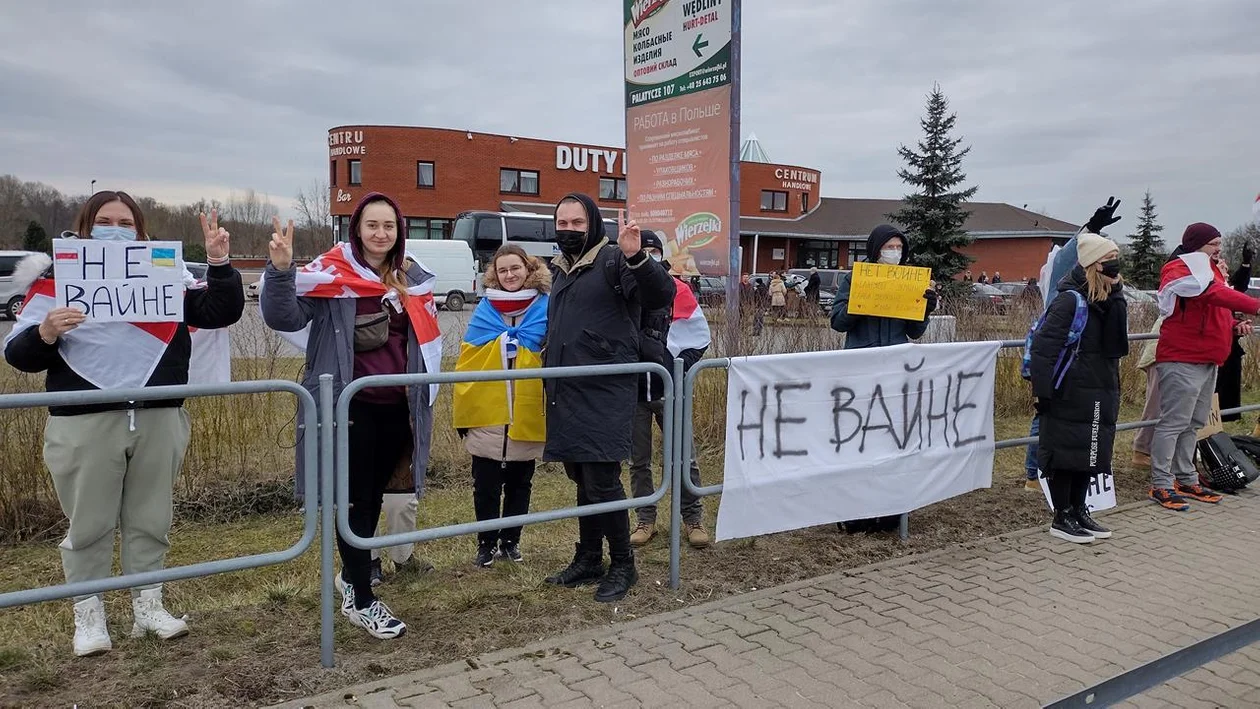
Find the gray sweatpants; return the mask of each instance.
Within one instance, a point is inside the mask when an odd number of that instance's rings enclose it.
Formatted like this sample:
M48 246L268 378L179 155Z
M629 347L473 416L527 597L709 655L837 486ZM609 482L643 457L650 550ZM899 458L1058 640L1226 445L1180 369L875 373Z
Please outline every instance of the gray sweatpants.
M1159 422L1155 427L1151 448L1151 475L1153 487L1171 489L1175 479L1183 485L1197 485L1198 479L1193 460L1197 430L1205 426L1210 414L1218 367L1210 364L1158 363L1154 366L1158 374Z
M70 583L111 577L116 527L121 530L121 567L123 575L162 569L169 546L168 535L172 520L172 490L181 467L190 436L190 418L183 408L168 407L127 411L115 411L69 416L50 416L46 425L43 452L63 512L69 520L69 531L60 546L66 580ZM155 585L131 589L134 596Z
M1140 418L1144 421L1159 419L1160 413L1159 376L1153 364L1146 372L1146 392L1144 408ZM1154 425L1139 429L1134 439L1133 448L1134 452L1151 455L1152 445L1155 429Z
M663 427L664 401L659 400L651 402L640 401L636 407L632 431L632 458L630 470L632 497L647 497L654 493L653 475L651 466L654 449L653 444L653 420L657 427ZM684 485L681 497L681 511L683 521L688 524L698 524L702 522L703 511L700 499L688 491ZM650 525L655 523L657 510L655 505L646 505L635 510L638 523ZM694 455L690 463L690 475L693 485L700 487L700 472Z

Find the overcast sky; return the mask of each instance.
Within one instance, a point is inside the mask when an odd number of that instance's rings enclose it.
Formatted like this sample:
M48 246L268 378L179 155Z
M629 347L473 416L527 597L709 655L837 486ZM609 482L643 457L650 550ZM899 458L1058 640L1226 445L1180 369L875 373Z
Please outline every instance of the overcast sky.
M82 194L96 178L98 188L120 188L172 202L255 188L286 209L297 188L327 175L327 130L335 125L367 123L448 127L595 144L623 145L621 8L615 0L424 0L359 3L306 0L91 2L4 2L0 23L0 171ZM974 147L965 169L981 200L1009 202L1080 224L1111 193L1123 199L1120 235L1132 228L1143 191L1150 187L1173 241L1189 221L1208 220L1225 231L1247 221L1260 184L1260 3L1255 0L1028 1L744 0L743 133L755 132L773 161L821 168L824 196L899 197L906 191L896 176L898 144L917 141L925 94L939 81L958 116L957 133Z

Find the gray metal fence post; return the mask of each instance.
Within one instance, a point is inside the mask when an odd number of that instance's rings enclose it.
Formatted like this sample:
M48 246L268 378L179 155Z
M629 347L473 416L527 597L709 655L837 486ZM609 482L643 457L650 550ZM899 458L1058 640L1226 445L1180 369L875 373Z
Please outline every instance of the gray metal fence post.
M334 584L334 549L336 544L334 515L333 454L334 391L332 374L324 374L319 377L318 469L321 541L320 550L320 582L321 622L320 631L321 663L324 668L334 668ZM304 463L309 466L312 462L308 460Z
M669 588L677 590L680 586L680 545L682 522L681 508L682 478L690 476L690 457L684 457L685 444L682 438L689 427L682 425L681 414L683 407L683 390L684 364L682 359L675 358L673 372L675 393L672 410L664 414L674 418L673 432L677 438L673 447L675 474L671 484L670 519L670 565Z

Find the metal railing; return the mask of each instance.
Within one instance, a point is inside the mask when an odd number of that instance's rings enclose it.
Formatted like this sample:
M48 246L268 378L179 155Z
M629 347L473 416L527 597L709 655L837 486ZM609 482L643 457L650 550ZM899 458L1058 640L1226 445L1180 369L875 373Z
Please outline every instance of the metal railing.
M436 540L488 531L611 512L620 512L658 502L671 490L675 463L676 384L674 376L661 365L652 363L630 363L478 372L449 372L366 376L347 384L333 406L332 376L323 374L320 379L320 418L324 430L334 433L323 437L321 465L332 458L334 474L321 480L323 500L335 499L333 485L335 480L336 532L348 545L361 549L374 549ZM349 524L349 406L355 394L367 388L378 387L537 379L566 379L650 374L661 376L664 383L663 450L663 481L651 496L577 506L365 538L354 533ZM333 567L331 553L336 544L331 512L325 504L322 545L321 572L321 660L326 667L333 666ZM679 360L674 366L679 372L682 364ZM677 509L676 499L670 508Z
M0 409L11 409L108 404L227 395L285 392L294 394L298 400L301 420L297 433L308 461L317 461L316 444L321 437L317 427L315 400L307 390L294 382L285 380L258 380L208 385L184 385L128 389L17 394L0 395ZM295 559L308 549L316 537L316 509L308 504L304 513L303 534L296 543L284 550L209 561L158 570L16 591L0 594L0 609L46 601L93 595L100 593L285 563ZM315 489L317 469L315 465L307 465L304 478L307 489Z

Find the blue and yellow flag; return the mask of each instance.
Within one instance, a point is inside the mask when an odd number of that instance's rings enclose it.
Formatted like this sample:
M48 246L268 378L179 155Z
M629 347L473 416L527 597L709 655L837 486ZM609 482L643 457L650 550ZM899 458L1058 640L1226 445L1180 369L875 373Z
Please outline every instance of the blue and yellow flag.
M516 326L509 326L489 298L483 298L475 309L464 337L455 371L500 371L508 369L510 360L514 369L532 369L542 367L541 350L546 335L548 295L537 295ZM524 442L543 442L546 438L544 397L542 379L512 381L462 382L454 385L453 422L455 428L476 428L507 425L509 439Z

